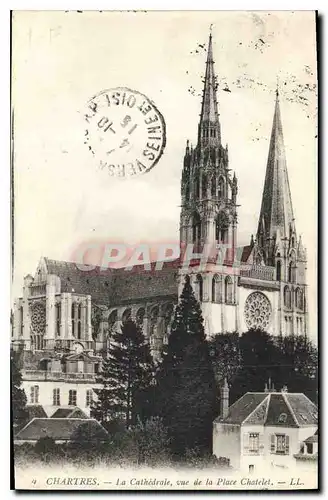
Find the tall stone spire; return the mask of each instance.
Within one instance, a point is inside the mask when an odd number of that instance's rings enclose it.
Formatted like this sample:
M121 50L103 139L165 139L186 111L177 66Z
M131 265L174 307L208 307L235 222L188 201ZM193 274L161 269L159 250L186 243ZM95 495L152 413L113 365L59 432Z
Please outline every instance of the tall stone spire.
M198 144L203 146L210 145L220 145L221 141L221 137L216 90L217 84L214 69L212 42L212 35L210 32L207 56L205 77L203 94L201 111L198 135Z
M279 93L277 88L274 116L268 157L261 209L258 227L257 240L264 243L269 239L274 239L278 235L282 238L289 238L291 229L294 231L294 218L288 176L282 127L279 99Z

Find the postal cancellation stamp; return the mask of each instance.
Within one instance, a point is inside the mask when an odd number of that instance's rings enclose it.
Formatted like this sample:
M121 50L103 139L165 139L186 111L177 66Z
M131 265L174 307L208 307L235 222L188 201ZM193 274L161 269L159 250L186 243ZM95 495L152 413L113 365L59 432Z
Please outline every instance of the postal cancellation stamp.
M125 178L136 176L148 172L154 167L161 157L165 148L166 136L165 122L163 117L152 101L140 92L123 87L118 87L99 92L88 101L84 117L86 126L84 142L94 156L100 168L106 170L110 176Z

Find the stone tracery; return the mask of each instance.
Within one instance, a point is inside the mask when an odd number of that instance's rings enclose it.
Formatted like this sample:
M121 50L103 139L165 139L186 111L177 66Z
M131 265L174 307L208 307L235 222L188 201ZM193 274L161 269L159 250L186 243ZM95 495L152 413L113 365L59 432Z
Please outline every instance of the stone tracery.
M259 292L252 292L248 297L245 304L245 308L244 312L246 323L249 328L256 328L265 329L269 324L271 316L271 305L269 300L263 293Z

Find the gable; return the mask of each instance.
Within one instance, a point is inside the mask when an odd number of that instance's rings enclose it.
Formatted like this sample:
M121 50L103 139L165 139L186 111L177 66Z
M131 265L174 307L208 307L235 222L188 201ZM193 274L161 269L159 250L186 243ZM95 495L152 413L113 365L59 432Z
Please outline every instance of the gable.
M89 419L89 417L79 408L77 407L73 409L71 408L58 408L51 417L52 418L76 418Z
M259 406L268 395L265 393L246 393L229 408L229 412L227 417L222 420L222 422L227 423L238 424L242 424L247 417Z
M282 393L270 393L270 399L267 417L265 425L270 426L293 427L298 427L298 426L290 409L286 402Z
M243 423L245 424L252 425L264 425L266 419L269 402L269 397L267 396L265 400L257 406L255 410L245 419Z

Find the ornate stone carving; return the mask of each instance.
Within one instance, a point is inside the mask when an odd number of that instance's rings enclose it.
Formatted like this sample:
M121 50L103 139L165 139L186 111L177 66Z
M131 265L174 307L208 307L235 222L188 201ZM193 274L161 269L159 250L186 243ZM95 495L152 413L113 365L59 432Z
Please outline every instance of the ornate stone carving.
M46 323L46 310L45 303L43 302L36 302L31 305L31 325L33 330L35 334L43 334L45 333Z

